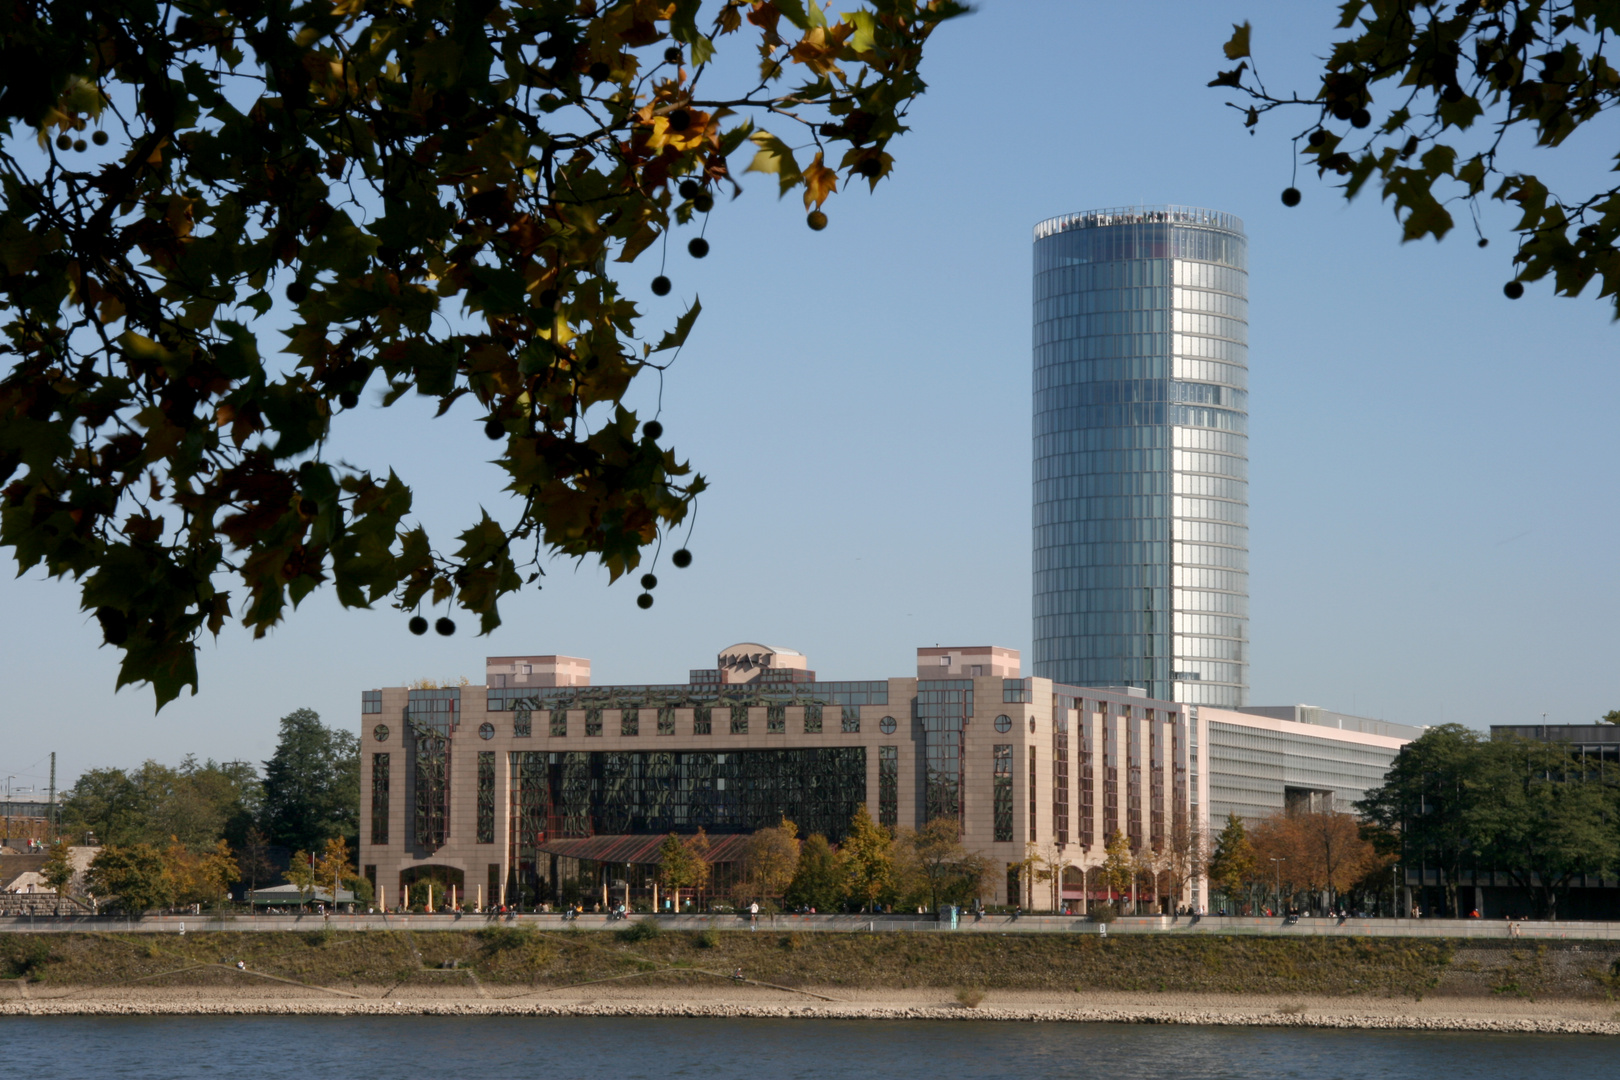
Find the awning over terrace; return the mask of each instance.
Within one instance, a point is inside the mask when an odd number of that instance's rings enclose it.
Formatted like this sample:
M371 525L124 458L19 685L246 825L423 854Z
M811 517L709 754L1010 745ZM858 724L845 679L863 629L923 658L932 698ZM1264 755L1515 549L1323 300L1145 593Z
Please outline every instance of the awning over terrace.
M604 863L655 865L660 864L659 849L665 839L665 835L599 835L595 837L545 840L535 845L538 851L556 856ZM702 857L710 864L741 862L750 837L746 834L726 834L708 837L709 847Z

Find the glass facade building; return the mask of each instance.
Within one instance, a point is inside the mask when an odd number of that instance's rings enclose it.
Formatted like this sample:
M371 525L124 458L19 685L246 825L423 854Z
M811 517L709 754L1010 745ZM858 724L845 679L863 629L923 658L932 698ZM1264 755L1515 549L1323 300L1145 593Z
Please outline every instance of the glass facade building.
M1166 206L1091 211L1050 219L1035 227L1033 352L1034 674L1069 686L1141 686L1151 698L1233 709L1247 703L1247 270L1243 222L1231 215L1192 207Z

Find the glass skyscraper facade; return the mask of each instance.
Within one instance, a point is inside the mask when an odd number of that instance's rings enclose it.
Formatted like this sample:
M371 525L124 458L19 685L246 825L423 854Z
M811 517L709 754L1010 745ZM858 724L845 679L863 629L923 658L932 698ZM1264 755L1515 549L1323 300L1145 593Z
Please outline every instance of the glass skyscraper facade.
M1036 226L1034 248L1034 674L1073 686L1137 686L1154 698L1230 708L1247 704L1247 245L1241 221L1232 215L1193 207L1164 206L1098 210L1052 218Z

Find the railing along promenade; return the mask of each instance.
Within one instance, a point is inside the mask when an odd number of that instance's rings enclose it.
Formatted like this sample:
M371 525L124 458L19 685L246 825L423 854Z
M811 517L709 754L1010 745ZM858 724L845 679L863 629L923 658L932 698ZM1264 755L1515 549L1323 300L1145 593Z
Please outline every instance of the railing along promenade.
M587 913L570 920L559 914L463 913L455 914L149 915L138 919L118 915L0 918L0 932L159 933L317 931L469 931L491 926L526 927L548 930L617 931L641 921L653 921L667 931L748 931L751 925L761 932L869 933L898 932L992 934L1068 934L1108 936L1141 934L1367 938L1372 937L1492 939L1537 941L1620 939L1620 922L1571 921L1555 922L1476 919L1412 919L1320 917L1124 916L1104 925L1082 916L987 914L977 920L970 911L962 913L954 930L948 920L928 915L837 915L761 914L753 924L746 914L632 915L625 919Z

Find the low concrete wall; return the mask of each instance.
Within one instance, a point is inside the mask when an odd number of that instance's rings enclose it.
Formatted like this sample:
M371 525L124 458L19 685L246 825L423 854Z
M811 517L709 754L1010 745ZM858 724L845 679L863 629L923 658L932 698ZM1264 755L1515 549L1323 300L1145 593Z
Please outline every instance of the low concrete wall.
M1279 918L1158 916L1122 917L1106 926L1073 916L1031 915L987 915L977 921L967 912L960 919L956 933L1059 933L1100 935L1141 934L1449 938L1513 940L1620 940L1620 922L1508 922L1481 920L1300 918L1292 922ZM303 931L473 930L488 926L525 926L554 930L572 927L581 931L622 930L632 921L655 920L662 929L747 931L751 923L746 915L631 916L629 921L588 914L566 922L561 915L465 914L236 916L223 917L170 915L130 919L119 916L0 918L0 932L83 932L106 931L162 933ZM952 932L947 922L919 915L761 915L755 925L759 931L838 932Z

